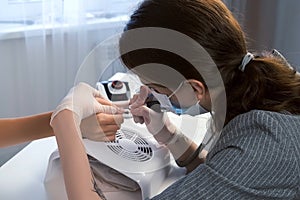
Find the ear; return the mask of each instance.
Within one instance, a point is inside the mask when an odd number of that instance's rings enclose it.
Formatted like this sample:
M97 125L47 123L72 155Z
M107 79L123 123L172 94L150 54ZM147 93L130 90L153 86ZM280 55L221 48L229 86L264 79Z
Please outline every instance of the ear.
M194 91L196 94L198 100L201 101L204 99L207 94L206 95L207 91L205 85L201 82L197 80L193 79L189 79L191 80L186 81L190 84L194 90Z

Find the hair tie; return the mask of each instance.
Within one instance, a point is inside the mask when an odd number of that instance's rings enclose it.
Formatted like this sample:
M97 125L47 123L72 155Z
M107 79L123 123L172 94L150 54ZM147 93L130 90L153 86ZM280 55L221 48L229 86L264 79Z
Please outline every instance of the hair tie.
M250 61L254 59L254 55L252 53L248 52L244 57L240 66L239 67L239 71L240 69L243 73L245 70L246 66Z
M287 60L278 50L274 49L272 51L272 55L276 57L281 59L284 63L285 64L290 68L293 69L293 67L289 64Z

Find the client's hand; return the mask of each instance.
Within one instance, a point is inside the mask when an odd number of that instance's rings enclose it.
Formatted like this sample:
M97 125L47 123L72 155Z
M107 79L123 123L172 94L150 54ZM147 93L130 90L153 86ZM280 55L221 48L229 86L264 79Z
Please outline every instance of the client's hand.
M101 113L97 113L83 120L82 120L80 128L81 128L82 136L85 138L96 141L111 141L115 139L115 135L117 131L120 127L124 120L122 114ZM117 107L114 105L109 101L103 98L96 98L98 102L102 105L112 106Z
M148 87L144 86L143 85L140 89L140 93L135 95L130 101L130 109L136 123L145 123L146 126L149 132L152 133L155 138L159 143L166 144L170 143L173 137L177 132L177 130L175 126L171 123L166 113L162 113L156 112L145 105L146 100L149 95L150 91Z
M62 111L65 110L69 110L73 112L73 118L75 125L79 127L81 120L94 114L99 113L117 114L123 112L119 108L111 106L103 105L102 105L96 100L96 96L97 97L103 98L102 97L99 91L84 83L79 83L79 84L72 88L67 95L61 102L60 105L56 108L51 117L50 125L53 126L53 121L58 114Z

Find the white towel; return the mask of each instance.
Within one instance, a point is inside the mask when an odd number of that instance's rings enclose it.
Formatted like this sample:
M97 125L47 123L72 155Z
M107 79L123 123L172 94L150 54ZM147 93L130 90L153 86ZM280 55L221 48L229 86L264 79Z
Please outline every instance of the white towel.
M142 200L141 190L138 184L134 181L126 176L111 168L107 166L95 159L88 155L92 171L94 175L97 185L101 190L107 199L108 200L119 200L120 198L123 200ZM65 188L61 165L58 152L56 149L51 155L49 159L49 163L44 183L45 183L45 187L49 200L68 200Z

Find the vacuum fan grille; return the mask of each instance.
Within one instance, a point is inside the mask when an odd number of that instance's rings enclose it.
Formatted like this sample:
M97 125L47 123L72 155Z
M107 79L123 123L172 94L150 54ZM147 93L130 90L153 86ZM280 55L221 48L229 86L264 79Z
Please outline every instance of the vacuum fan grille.
M148 143L147 141L140 137L134 132L130 130L126 129L121 129L116 133L116 137L115 141L107 142L106 143L107 147L113 152L119 156L124 158L128 160L139 162L143 162L147 161L151 159L153 155L153 151L151 147Z

